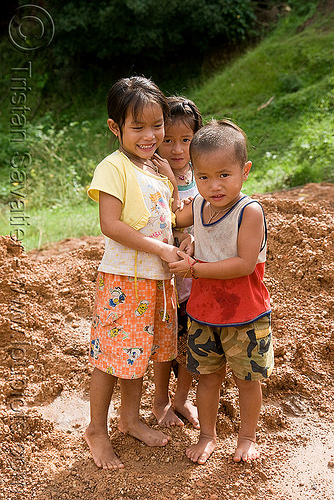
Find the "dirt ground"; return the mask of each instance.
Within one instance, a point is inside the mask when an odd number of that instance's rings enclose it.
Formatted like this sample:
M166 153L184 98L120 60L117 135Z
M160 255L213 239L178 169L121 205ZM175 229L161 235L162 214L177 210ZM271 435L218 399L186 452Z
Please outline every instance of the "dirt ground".
M13 500L87 499L200 500L239 499L329 500L334 498L334 336L331 321L333 317L333 238L334 186L330 184L309 184L302 188L254 197L263 203L269 230L268 256L265 281L272 298L275 369L269 380L263 383L263 406L257 434L261 457L257 462L236 464L232 461L239 421L236 391L230 372L222 389L217 427L218 447L205 465L195 465L185 457L185 448L197 438L198 432L187 423L184 428L167 429L173 440L164 448L149 448L130 436L121 434L117 429L117 414L120 403L118 386L110 412L110 439L126 467L120 471L98 470L81 436L89 418L88 394L91 368L88 362L89 333L97 268L103 252L102 237L87 237L65 240L40 251L26 254L6 236L0 238L0 295L2 348L0 362L1 377L0 424L1 449L0 462L1 468L0 499ZM152 427L157 425L151 411L153 388L152 368L150 365L144 380L141 415ZM171 379L171 396L175 388L175 378ZM195 397L195 382L191 394Z

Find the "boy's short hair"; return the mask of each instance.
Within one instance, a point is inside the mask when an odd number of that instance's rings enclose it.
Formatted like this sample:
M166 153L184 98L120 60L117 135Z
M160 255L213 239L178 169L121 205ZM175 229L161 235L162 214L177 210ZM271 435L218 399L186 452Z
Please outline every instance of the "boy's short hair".
M231 162L240 164L241 168L247 161L247 138L243 130L231 121L226 119L217 120L213 119L199 130L194 136L190 145L190 155L192 162L197 155L211 152L219 148L228 149L233 147L233 157L231 157Z

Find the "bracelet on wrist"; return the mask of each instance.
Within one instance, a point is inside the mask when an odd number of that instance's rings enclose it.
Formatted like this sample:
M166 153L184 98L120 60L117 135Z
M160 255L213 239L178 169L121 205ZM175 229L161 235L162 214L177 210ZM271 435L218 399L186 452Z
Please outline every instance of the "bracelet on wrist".
M190 266L190 270L191 276L193 279L197 279L199 278L195 276L194 273L194 265L199 261L196 259L194 259L194 261Z

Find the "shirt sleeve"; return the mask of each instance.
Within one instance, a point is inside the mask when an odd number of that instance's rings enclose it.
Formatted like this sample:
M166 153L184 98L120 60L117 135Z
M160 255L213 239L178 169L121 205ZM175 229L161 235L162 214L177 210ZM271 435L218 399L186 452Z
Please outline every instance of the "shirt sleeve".
M123 175L114 163L107 157L98 164L95 170L91 184L87 192L88 196L95 201L99 203L99 191L107 193L117 198L123 203L125 195L125 180Z

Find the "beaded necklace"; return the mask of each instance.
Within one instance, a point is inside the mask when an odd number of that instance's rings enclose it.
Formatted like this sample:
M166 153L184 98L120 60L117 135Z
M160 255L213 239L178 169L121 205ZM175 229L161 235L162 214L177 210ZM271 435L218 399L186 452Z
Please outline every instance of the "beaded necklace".
M182 181L184 181L186 185L188 185L192 182L193 178L193 171L189 163L189 169L185 174L181 175L178 174L173 170L174 175L180 179ZM189 176L190 173L190 178Z

